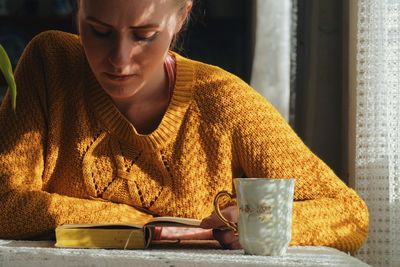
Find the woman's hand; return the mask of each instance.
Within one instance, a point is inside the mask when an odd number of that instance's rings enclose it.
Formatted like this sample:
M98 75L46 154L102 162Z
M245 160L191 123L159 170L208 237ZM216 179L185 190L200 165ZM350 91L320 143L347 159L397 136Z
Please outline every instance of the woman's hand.
M212 215L202 220L200 227L207 229L213 228L213 234L214 238L218 241L223 248L232 249L242 249L237 236L235 236L233 230L224 230L218 229L226 225L216 216L215 212ZM237 207L231 206L221 210L222 215L227 219L231 221L236 223L238 219L238 212Z

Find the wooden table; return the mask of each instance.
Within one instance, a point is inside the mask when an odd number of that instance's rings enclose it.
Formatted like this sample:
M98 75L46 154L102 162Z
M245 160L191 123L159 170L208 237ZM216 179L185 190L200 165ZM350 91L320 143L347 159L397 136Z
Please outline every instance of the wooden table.
M224 250L214 243L188 244L183 243L176 245L159 246L144 250L115 250L93 249L62 249L54 247L54 242L50 241L24 241L0 240L0 267L7 266L51 267L62 266L77 266L81 267L88 266L98 267L109 266L144 266L187 267L194 266L198 267L207 266L224 266L228 267L241 266L289 266L314 267L329 266L340 267L344 266L355 267L362 267L369 266L356 258L332 248L324 247L290 247L286 255L279 257L258 256L244 255L243 250Z

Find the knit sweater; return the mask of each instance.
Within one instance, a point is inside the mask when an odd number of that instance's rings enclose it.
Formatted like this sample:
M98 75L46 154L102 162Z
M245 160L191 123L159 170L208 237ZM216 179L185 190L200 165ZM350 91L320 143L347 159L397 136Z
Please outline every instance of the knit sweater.
M221 190L233 191L232 179L236 177L296 178L295 186L291 245L326 245L349 251L357 250L365 240L368 228L368 210L362 199L342 182L327 165L311 152L272 105L248 85L237 77L217 67L188 59L176 54L176 80L171 101L157 129L149 135L139 134L133 126L118 110L109 96L103 91L90 69L78 37L74 35L55 31L40 34L32 40L25 50L16 69L15 76L19 92L16 113L10 106L10 97L7 92L0 111L0 238L16 239L33 237L52 230L59 225L69 223L108 223L131 222L154 215L175 216L201 219L211 215L213 198Z

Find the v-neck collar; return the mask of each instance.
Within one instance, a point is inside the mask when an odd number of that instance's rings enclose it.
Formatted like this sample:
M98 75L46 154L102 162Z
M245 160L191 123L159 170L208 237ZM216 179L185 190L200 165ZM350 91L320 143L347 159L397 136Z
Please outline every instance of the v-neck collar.
M168 141L176 135L185 115L187 109L192 99L192 95L194 80L194 69L191 61L173 52L176 60L176 78L171 100L167 109L158 127L152 133L145 135L138 133L134 127L121 113L114 104L110 96L107 95L96 79L86 61L85 75L86 79L85 89L88 99L88 103L94 112L96 117L107 130L111 134L115 136L125 143L134 145L142 150L151 149L159 149L165 145Z

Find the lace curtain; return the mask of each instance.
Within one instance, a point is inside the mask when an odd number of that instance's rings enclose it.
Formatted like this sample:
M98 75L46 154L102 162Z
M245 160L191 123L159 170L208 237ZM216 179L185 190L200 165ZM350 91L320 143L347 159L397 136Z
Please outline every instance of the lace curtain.
M255 0L255 14L256 18L255 33L255 47L252 71L251 83L252 87L256 89L274 105L287 120L289 120L291 60L291 32L292 0Z
M356 104L356 124L355 183L356 189L368 204L370 213L370 228L368 240L357 256L363 260L374 266L389 266L396 267L400 266L400 109L400 0L358 0L357 75Z

